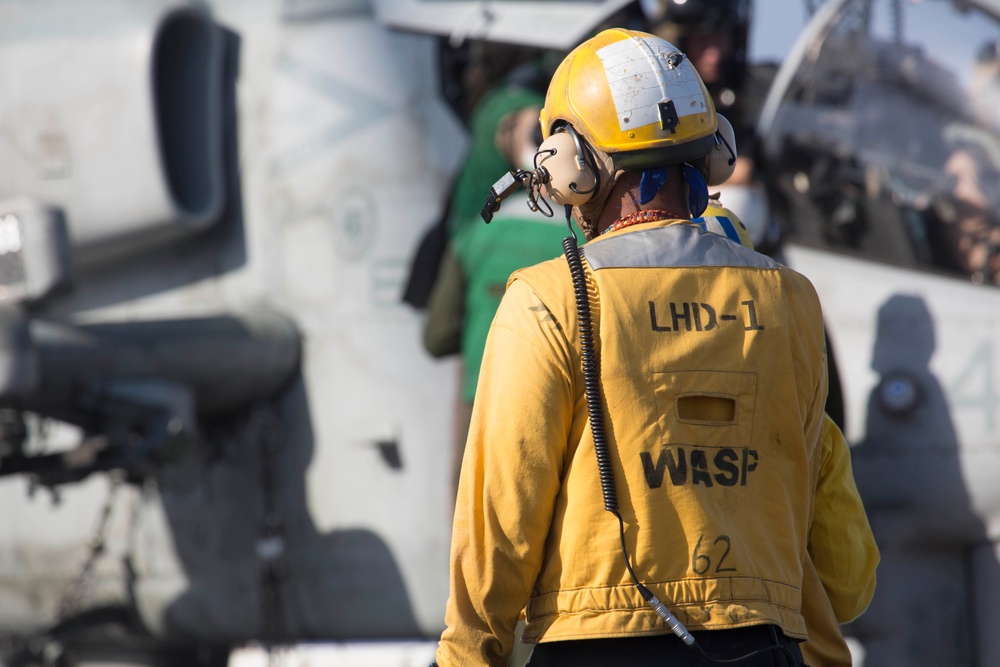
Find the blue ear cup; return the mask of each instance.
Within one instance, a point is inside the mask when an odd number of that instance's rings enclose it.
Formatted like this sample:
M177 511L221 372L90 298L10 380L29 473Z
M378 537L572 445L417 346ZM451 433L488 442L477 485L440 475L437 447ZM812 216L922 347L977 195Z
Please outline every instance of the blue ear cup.
M708 205L708 187L699 170L688 164L683 164L683 170L684 176L689 186L689 195L688 202L690 213L692 217L699 217L706 209Z
M645 204L652 200L667 181L669 171L664 167L646 169L642 173L640 184L640 204Z

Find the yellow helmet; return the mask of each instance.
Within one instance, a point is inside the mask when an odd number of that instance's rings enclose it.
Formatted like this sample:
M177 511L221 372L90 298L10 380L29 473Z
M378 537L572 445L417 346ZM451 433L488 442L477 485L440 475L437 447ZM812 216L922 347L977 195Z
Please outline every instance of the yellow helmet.
M698 73L677 47L652 34L617 28L602 32L577 47L563 60L551 80L540 116L542 138L548 138L560 125L569 124L594 148L610 156L618 168L630 169L691 161L708 155L714 147L717 122L714 104Z

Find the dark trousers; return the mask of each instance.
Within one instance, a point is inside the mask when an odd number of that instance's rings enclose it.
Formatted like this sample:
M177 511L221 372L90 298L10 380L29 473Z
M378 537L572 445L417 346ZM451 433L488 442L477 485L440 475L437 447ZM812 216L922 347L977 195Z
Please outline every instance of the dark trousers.
M647 637L575 640L544 642L535 646L526 667L621 667L655 665L667 667L710 667L719 663L708 660L672 634ZM698 643L710 658L730 660L741 657L769 647L776 647L744 660L728 663L737 667L792 667L805 665L797 641L787 637L775 625L760 625L743 628L692 632Z

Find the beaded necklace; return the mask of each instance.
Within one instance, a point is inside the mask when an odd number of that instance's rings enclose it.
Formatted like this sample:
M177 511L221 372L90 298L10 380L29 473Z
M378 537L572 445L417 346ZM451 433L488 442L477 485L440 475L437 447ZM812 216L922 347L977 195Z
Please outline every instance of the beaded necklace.
M605 230L601 235L614 231L636 224L671 219L680 218L682 217L668 211L657 209L649 209L635 212L627 216L620 218Z

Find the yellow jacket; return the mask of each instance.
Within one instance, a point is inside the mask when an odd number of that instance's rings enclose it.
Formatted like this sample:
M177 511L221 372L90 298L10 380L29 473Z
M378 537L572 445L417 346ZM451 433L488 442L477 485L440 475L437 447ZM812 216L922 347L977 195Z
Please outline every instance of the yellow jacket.
M841 459L822 436L827 382L820 305L808 280L772 260L685 222L643 224L607 235L584 247L601 368L601 392L620 509L626 523L626 543L639 577L692 630L775 623L792 637L806 638L801 597L807 562L814 565L841 622L866 608L874 583L874 547L849 468L830 468ZM569 271L562 258L514 274L488 337L457 502L452 545L451 592L437 661L441 666L506 664L519 614L526 607L528 641L651 635L669 631L631 585L620 551L617 520L605 511L584 400L578 327ZM826 537L816 544L809 532L819 526Z

